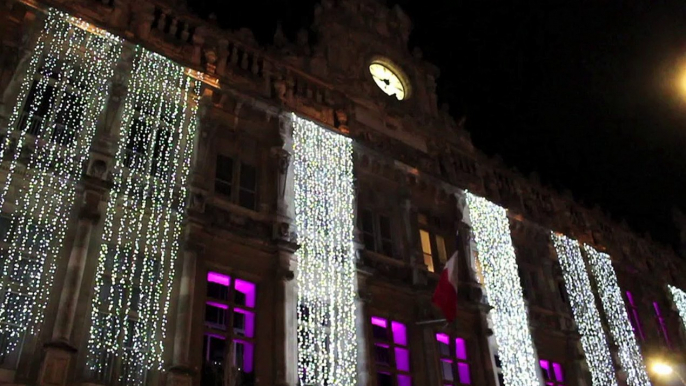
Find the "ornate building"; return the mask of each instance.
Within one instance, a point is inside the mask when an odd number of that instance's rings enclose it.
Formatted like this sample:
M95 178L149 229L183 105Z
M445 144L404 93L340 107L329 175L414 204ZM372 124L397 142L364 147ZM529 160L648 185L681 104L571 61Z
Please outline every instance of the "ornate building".
M316 44L303 35L291 43L278 32L271 47L260 47L249 31L228 31L194 14L177 0L0 1L0 158L0 251L0 385L378 385L589 386L662 384L645 367L652 357L679 359L686 347L682 316L686 318L686 264L671 250L612 221L601 210L582 207L572 199L520 175L474 148L466 131L438 106L435 90L439 70L406 48L412 23L400 8L389 9L376 0L323 1L315 9ZM430 300L441 271L454 251L458 260L458 308L456 322L446 324Z

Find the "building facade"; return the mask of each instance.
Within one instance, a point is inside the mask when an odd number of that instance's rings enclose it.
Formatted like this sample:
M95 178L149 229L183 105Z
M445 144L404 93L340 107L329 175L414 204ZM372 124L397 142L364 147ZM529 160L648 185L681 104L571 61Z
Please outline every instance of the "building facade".
M686 264L670 249L638 235L597 209L587 208L484 155L472 146L468 133L438 105L435 90L439 70L406 48L412 23L402 11L373 0L323 1L315 9L316 44L303 35L291 43L278 30L272 47L260 47L248 30L228 31L191 13L183 1L127 0L30 1L0 0L1 180L0 385L364 385L397 386L424 385L578 386L670 384L647 371L646 364L654 357L679 363L686 347L683 318L686 314ZM456 321L448 324L430 300L444 266L453 253L458 261L458 308Z

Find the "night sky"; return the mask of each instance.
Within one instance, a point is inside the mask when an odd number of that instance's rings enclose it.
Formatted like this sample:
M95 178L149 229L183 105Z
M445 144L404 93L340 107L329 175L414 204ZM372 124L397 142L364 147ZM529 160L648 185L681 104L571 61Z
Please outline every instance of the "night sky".
M598 204L618 220L625 218L634 230L650 232L653 238L674 244L678 241L678 234L672 222L671 209L676 206L686 210L686 97L679 94L675 84L681 67L686 64L686 4L681 0L647 1L594 0L561 1L407 0L388 0L388 4L400 4L415 23L409 47L420 46L426 59L441 68L438 88L440 101L449 103L454 117L466 116L466 127L478 148L490 155L499 154L507 164L526 174L536 172L542 181L560 191L566 189L587 206ZM217 11L218 20L228 28L250 27L262 43L269 44L277 21L282 21L286 34L293 37L298 28L308 28L312 20L314 0L254 0L247 2L243 12L236 13L235 3Z

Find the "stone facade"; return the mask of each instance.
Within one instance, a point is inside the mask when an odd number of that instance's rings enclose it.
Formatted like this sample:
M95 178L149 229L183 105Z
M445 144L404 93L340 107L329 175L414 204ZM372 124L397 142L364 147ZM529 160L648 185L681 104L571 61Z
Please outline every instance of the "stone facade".
M374 0L322 1L315 10L316 45L303 37L291 43L277 33L274 46L260 47L249 32L222 30L213 21L199 19L177 0L60 0L30 1L0 0L0 127L5 127L48 6L60 9L126 39L124 54L110 87L109 98L78 191L78 197L68 228L41 330L24 341L19 355L0 364L0 384L27 385L120 384L115 379L95 380L86 372L86 356L95 272L102 235L106 200L112 184L113 146L131 64L126 52L136 43L206 75L200 103L199 129L189 187L188 216L173 285L163 371L151 370L148 384L201 385L208 271L217 272L256 283L254 358L254 379L248 380L227 369L224 384L297 385L295 252L298 248L294 227L292 149L290 111L354 139L357 217L368 213L374 224L389 220L388 248L366 249L362 226L358 220L358 385L379 384L372 342L371 315L406 324L414 385L443 385L435 333L441 332L466 339L472 385L497 385L498 374L486 304L473 259L469 226L463 221L465 189L507 207L538 357L563 365L567 375L564 385L590 386L578 335L563 289L562 277L548 233L551 228L610 253L623 290L632 292L646 338L641 342L644 354L665 351L652 302L660 303L675 358L683 352L686 336L664 288L667 283L686 289L685 264L672 250L615 223L599 209L582 208L570 195L562 195L515 172L474 148L465 129L438 105L435 91L439 70L406 48L412 23L400 8L389 9ZM423 254L420 228L442 237L448 255L457 249L459 262L458 321L447 326L430 302L441 268L438 261L431 271ZM236 193L217 192L218 154L254 168L256 202L247 209ZM410 97L400 102L377 89L366 67L377 57L399 65L407 77Z

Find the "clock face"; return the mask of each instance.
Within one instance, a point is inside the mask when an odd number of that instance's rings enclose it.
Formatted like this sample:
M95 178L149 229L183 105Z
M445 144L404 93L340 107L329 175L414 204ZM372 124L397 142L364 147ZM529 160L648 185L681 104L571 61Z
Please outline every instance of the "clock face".
M380 63L373 63L369 65L369 70L377 86L389 96L394 96L399 100L403 100L406 94L404 85L399 76L386 66Z

